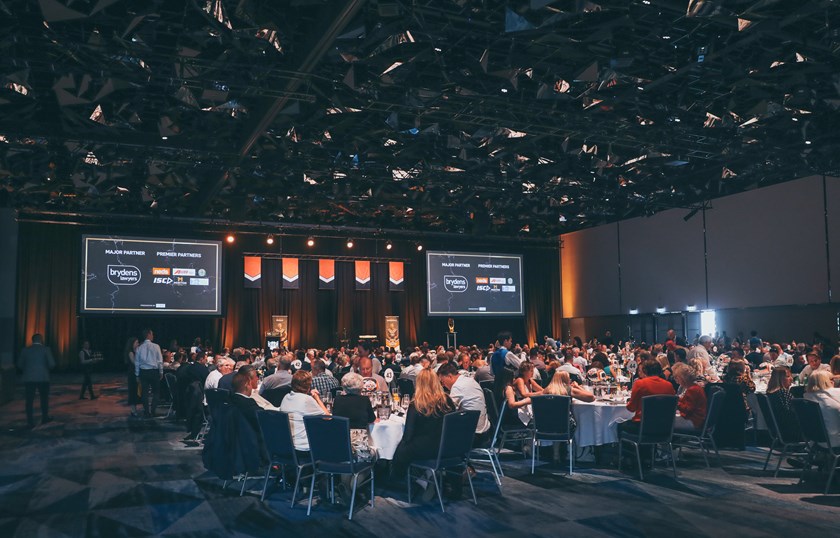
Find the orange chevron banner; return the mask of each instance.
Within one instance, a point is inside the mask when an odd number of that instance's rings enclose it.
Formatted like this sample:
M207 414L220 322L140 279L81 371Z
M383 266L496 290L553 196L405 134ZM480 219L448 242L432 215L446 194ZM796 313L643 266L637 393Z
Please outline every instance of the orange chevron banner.
M356 290L371 290L371 266L370 261L362 260L357 260L355 263L355 272Z
M319 259L319 289L324 290L335 290L335 260L331 259Z
M261 257L255 256L244 256L244 288L261 288Z
M404 291L404 262L389 262L389 291Z
M282 260L283 282L282 289L299 289L300 285L299 270L299 258L284 258Z

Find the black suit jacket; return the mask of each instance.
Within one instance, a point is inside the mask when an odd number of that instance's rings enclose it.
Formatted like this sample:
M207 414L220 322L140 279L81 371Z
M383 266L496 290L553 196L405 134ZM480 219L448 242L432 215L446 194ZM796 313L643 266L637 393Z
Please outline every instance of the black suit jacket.
M230 403L239 410L247 421L253 428L256 433L260 434L259 424L257 418L257 412L261 409L254 399L235 392L231 397Z

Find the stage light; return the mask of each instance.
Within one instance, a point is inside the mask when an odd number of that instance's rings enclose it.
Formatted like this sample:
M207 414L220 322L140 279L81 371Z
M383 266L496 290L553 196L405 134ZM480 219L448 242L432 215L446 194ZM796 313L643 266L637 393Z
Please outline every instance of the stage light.
M422 251L423 249L423 245L419 243L416 246L417 251Z
M392 250L393 246L394 245L390 242L392 241L387 241L385 245L386 250Z
M266 243L269 245L273 245L275 241L273 235L269 234L266 239Z
M315 245L315 242L314 237L310 236L309 236L306 243L307 245L307 246L311 247Z
M349 248L353 248L354 244L354 243L353 239L348 239L346 243L346 247Z
M234 243L235 239L235 236L232 234L228 234L226 237L226 241L231 244Z

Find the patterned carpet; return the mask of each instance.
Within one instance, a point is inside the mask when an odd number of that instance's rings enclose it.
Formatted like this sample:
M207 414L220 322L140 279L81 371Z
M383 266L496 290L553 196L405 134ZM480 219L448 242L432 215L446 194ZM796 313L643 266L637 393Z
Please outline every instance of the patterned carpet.
M761 469L766 449L723 453L723 466L706 469L699 455L687 452L679 460L679 482L663 467L642 482L610 465L580 464L571 478L562 469L543 464L533 477L520 455L509 454L502 458L506 474L501 493L488 473L480 468L476 482L478 507L466 500L449 502L443 514L435 502L407 504L404 488L377 482L376 507L364 506L347 522L345 508L327 503L313 507L313 515L307 518L305 503L289 508L290 491L274 490L264 504L257 497L263 482L249 479L245 496L239 497L239 483L222 490L222 482L203 469L199 449L180 442L185 433L182 426L164 418L149 422L128 418L122 380L116 376L99 376L96 401L78 400L77 380L62 376L53 381L51 404L54 421L27 431L21 398L2 407L0 442L4 465L0 469L0 537L66 536L275 536L289 532L319 536L433 536L444 533L449 536L570 536L601 537L776 536L826 532L834 535L840 515L840 483L831 495L821 495L825 483L817 478L798 486L796 473L788 470L775 479ZM606 448L600 456L603 462L614 461L614 452Z

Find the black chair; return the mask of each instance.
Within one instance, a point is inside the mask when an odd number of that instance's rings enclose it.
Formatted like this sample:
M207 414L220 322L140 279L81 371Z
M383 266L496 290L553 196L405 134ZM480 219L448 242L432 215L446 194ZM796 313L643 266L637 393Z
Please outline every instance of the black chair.
M487 380L479 382L480 387L484 390L488 390L492 392L494 388L495 382L494 380Z
M274 388L266 390L260 395L272 404L279 408L281 404L283 399L291 392L291 385L286 385Z
M230 401L230 391L223 389L207 389L204 394L211 417L211 419L214 413L220 406L228 404Z
M265 477L261 500L265 499L269 479L272 468L276 465L280 465L280 477L283 477L283 485L285 490L285 467L291 465L296 469L295 485L290 507L294 507L297 493L302 479L309 478L309 474L303 475L304 468L313 466L311 462L304 462L300 461L295 450L290 422L288 414L283 412L262 410L257 412L258 421L268 455L269 462Z
M486 462L490 463L495 480L501 490L501 477L504 475L497 454L494 448L499 434L499 425L498 414L492 391L485 389L483 391L485 403L487 411L487 417L494 435L482 446L474 447L470 453L470 462ZM486 459L476 459L476 456L481 457L486 457Z
M799 420L800 428L804 439L808 442L809 448L805 466L800 481L804 481L805 476L811 469L816 455L821 452L826 455L826 463L830 464L830 470L824 493L829 493L834 475L840 461L840 447L832 447L831 438L827 430L819 403L799 398L795 398L791 403L793 409Z
M673 445L680 449L685 448L696 448L700 450L705 462L707 468L710 467L707 455L709 451L707 443L714 449L719 465L721 464L720 456L713 436L715 427L723 410L723 401L725 397L725 393L721 391L714 391L708 401L706 417L702 428L698 429L675 429L673 436Z
M638 434L624 431L619 433L619 454L618 469L621 471L623 443L634 444L640 479L644 480L639 446L646 445L651 446L651 459L653 464L655 449L658 445L668 444L675 480L677 477L676 464L673 452L672 440L678 397L669 395L654 395L642 397L642 418Z
M534 433L532 439L532 459L531 474L534 474L536 457L538 450L538 441L547 441L553 444L557 442L566 443L568 447L569 459L569 475L573 475L573 433L571 429L571 397L558 395L542 395L531 397L534 424Z
M444 416L442 432L437 459L414 461L410 463L407 472L408 499L411 503L411 485L413 476L411 472L413 468L432 472L435 489L443 512L445 512L441 490L443 475L447 470L455 467L466 470L469 460L469 454L472 449L474 435L480 415L479 411L455 411ZM466 473L474 502L477 506L477 501L470 473ZM458 471L459 476L462 471Z
M778 476L782 462L788 454L793 455L802 454L807 447L801 436L793 438L790 438L781 428L766 394L756 394L755 396L761 413L767 426L768 432L771 438L771 443L763 469L766 470L775 449L779 455L779 459L774 473L774 477Z
M499 414L499 428L502 435L498 447L498 452L504 447L509 438L513 437L512 441L521 442L523 449L523 457L527 456L524 451L525 443L533 439L533 429L527 426L523 425L517 416L510 424L505 424L505 416L512 414L516 414L516 411L508 407L507 401L505 401Z
M415 389L415 380L408 378L398 378L397 383L398 389L401 395L408 395L413 398Z
M305 427L310 447L313 469L311 481L307 516L311 511L315 480L318 474L325 474L330 476L330 496L334 501L334 475L352 475L351 499L348 518L352 520L356 489L370 481L370 506L374 507L374 462L358 462L354 461L350 436L349 418L325 415L303 416ZM360 475L368 470L371 475L360 484L358 480Z
M172 372L166 372L164 375L164 381L169 395L168 402L169 406L166 415L162 418L169 418L173 412L175 412L179 404L178 399L178 388L177 377Z

